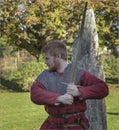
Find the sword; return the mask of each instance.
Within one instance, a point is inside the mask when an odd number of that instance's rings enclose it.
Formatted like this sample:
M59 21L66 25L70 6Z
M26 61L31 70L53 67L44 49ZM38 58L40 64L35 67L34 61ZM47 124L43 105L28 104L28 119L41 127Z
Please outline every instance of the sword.
M81 45L83 33L84 29L85 19L87 7L88 2L86 2L85 5L84 10L83 17L81 25L81 28L79 32L78 30L78 36L79 40L78 40L76 48L76 52L74 56L74 59L72 63L72 71L71 69L72 74L71 72L70 84L74 84L77 70L78 64L78 59L81 52ZM67 85L70 83L61 82L63 83L61 84Z
M74 84L77 70L78 64L78 59L81 52L81 44L84 30L85 19L86 15L87 6L88 2L86 2L85 5L84 10L83 17L81 25L81 28L79 32L78 33L79 40L78 41L76 47L76 52L74 56L74 59L72 63L72 71L71 69L72 74L71 72L70 84Z

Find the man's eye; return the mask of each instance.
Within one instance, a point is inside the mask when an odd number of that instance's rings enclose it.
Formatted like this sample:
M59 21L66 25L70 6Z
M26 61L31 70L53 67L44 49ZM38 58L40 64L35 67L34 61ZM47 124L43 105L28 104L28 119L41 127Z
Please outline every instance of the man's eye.
M50 59L46 57L45 59L48 60Z

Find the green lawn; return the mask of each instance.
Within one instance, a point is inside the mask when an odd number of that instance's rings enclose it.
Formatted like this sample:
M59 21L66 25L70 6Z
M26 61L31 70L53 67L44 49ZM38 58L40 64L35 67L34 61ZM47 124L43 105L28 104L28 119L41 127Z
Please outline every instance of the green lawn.
M29 96L30 96L29 93L0 93L0 130L36 130L42 123L47 116L48 115L44 112L44 108L41 106L36 105L31 102ZM106 99L107 110L107 114L108 130L119 130L118 123L119 125L119 117L118 112L119 114L118 97L118 89L110 89L110 93L108 97Z
M48 115L44 112L44 108L41 106L35 105L32 103L31 102L29 97L29 93L0 93L0 126L0 130L36 130L36 128L38 128L46 117Z
M108 130L119 130L119 88L117 89L118 88L114 88L110 89L110 91L109 95L106 99L106 104L107 112L107 116Z

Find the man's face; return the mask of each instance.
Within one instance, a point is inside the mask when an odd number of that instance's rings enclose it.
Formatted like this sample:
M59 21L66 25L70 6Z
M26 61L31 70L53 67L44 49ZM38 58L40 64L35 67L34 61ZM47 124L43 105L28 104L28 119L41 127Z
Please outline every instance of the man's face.
M57 69L59 65L59 63L56 57L52 56L48 54L44 54L44 57L45 63L48 67L48 69L50 72L53 71L57 71Z

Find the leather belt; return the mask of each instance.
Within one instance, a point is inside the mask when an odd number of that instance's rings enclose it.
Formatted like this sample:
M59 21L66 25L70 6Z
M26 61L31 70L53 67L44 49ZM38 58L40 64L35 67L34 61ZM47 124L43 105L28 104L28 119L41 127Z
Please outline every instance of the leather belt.
M65 128L73 126L80 126L84 128L85 129L89 128L88 127L88 125L84 122L82 120L79 116L77 119L77 123L71 124L70 124L67 122L68 118L81 115L81 114L85 114L83 112L80 112L76 113L67 114L55 115L50 115L48 116L59 118L63 118L64 119L64 123L61 125L60 123L59 125L57 124L58 125L54 124L59 127L64 126Z
M80 124L63 124L63 127L71 127L76 126L80 126Z
M69 117L76 116L83 114L83 112L80 112L76 113L71 113L67 114L55 115L49 115L55 117L64 118L68 119Z

